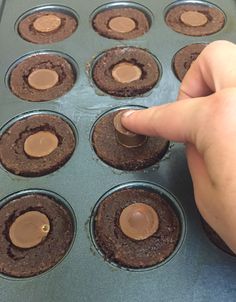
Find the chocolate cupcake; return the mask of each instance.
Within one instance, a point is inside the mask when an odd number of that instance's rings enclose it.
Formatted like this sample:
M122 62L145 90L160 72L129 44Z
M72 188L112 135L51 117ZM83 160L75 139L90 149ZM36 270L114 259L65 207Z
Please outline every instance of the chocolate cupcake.
M103 91L108 94L118 97L132 97L142 95L153 88L159 79L160 72L156 61L150 53L142 49L133 47L117 47L107 51L98 59L94 65L92 72L93 79L96 85Z
M67 122L58 116L50 114L35 114L21 119L17 121L6 130L0 137L0 160L2 165L9 171L17 175L33 177L36 176L41 176L52 172L58 169L68 161L72 154L75 148L75 137L73 131Z
M172 254L178 243L180 236L181 229L179 220L175 212L170 205L168 201L158 194L147 190L136 188L131 189L122 189L113 193L104 199L99 205L94 218L94 234L96 243L103 253L106 260L128 268L145 268L153 266L162 262Z
M13 93L18 97L25 100L37 102L53 100L63 95L67 92L73 87L75 80L75 75L72 67L70 63L65 59L57 55L45 54L37 54L39 55L34 55L27 58L18 64L11 72L9 82L10 88Z
M0 208L0 271L2 274L14 277L28 277L37 275L46 271L54 266L64 257L71 245L74 234L74 228L72 216L70 212L53 198L49 196L37 193L31 193L13 199Z
M96 14L92 21L92 24L95 31L102 36L112 39L124 40L133 39L137 37L141 36L146 33L149 29L150 25L146 15L141 10L133 8L109 8L111 9L106 9Z
M203 228L207 236L212 243L220 249L229 254L232 256L236 257L236 255L226 244L221 238L210 226L202 217L201 219Z
M221 10L214 6L210 6L202 4L189 4L178 4L169 9L165 17L165 20L168 26L172 28L175 31L186 35L193 36L204 36L212 34L217 32L223 28L225 21L225 16Z
M169 145L168 141L159 137L147 137L130 132L121 125L120 118L123 111L109 113L99 119L94 128L92 136L92 143L95 151L100 159L109 165L118 169L131 171L132 170L139 170L150 166L157 162L163 157L167 150Z
M22 20L20 22L18 26L18 31L21 37L26 40L32 43L39 44L51 44L55 42L61 41L67 38L72 35L72 33L77 29L78 23L75 17L70 14L63 13L58 11L51 11L53 10L48 11L39 11L31 14L27 16Z
M198 43L200 44L194 44L188 45L178 51L175 55L173 61L173 68L176 76L181 82L191 65L197 58L202 51L207 45L208 44L202 44Z

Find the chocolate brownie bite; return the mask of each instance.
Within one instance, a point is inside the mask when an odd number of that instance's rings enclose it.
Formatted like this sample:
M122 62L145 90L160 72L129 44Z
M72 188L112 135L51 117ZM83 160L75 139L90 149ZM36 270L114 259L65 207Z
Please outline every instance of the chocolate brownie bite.
M0 137L0 160L2 165L9 171L17 175L32 177L37 176L41 176L52 172L58 169L68 161L72 154L75 148L75 138L74 133L68 123L58 116L50 114L35 114L24 118L17 121L6 130Z
M20 22L18 26L18 31L21 37L26 40L32 43L39 44L51 44L55 42L61 41L71 36L78 26L78 22L76 18L70 14L67 14L63 12L55 11L49 10L51 11L39 11L31 14L27 16L22 20Z
M95 242L104 255L105 259L127 268L147 268L158 264L162 262L172 254L176 247L180 238L181 228L179 219L175 212L167 200L162 196L157 193L152 192L145 189L137 188L130 188L128 189L122 189L113 193L101 201L95 214L93 227Z
M54 266L65 256L71 245L74 235L74 225L72 215L65 207L50 196L37 193L33 193L14 198L0 208L0 272L5 275L22 278L34 276L43 273Z
M75 74L72 65L65 59L57 55L45 54L38 54L29 57L24 60L18 64L14 68L10 73L9 84L11 91L18 97L25 100L36 102L47 101L55 99L63 95L67 92L73 87L75 80Z
M225 18L224 14L221 10L214 6L210 6L203 4L196 4L192 3L188 4L178 4L169 9L165 17L165 20L168 26L172 28L175 31L186 35L193 36L204 36L212 34L217 32L222 29L225 23Z
M130 8L109 8L97 13L93 19L92 24L95 31L102 36L112 39L124 40L133 39L137 37L141 36L146 33L149 29L150 25L149 21L145 13L138 9L134 8Z
M164 155L168 149L169 143L167 140L159 137L147 137L142 135L138 135L125 129L122 125L120 119L124 111L121 111L109 113L100 118L93 129L92 140L93 148L100 159L109 165L118 169L130 171L144 169L158 162Z
M202 51L207 45L208 44L203 44L197 43L199 44L194 44L188 45L178 51L175 55L173 61L173 69L176 76L181 82L189 69L191 65L197 58Z
M92 76L95 83L102 91L113 96L120 97L133 97L142 95L152 89L155 85L160 77L160 73L158 65L156 61L152 55L143 49L132 47L118 47L106 51L94 64L92 72Z
M202 225L205 232L210 241L216 246L220 249L232 256L236 257L236 255L226 244L221 238L211 227L202 217L201 219Z

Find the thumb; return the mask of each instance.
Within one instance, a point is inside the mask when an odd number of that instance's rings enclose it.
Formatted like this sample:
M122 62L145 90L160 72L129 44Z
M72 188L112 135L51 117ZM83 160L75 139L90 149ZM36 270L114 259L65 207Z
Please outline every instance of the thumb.
M172 103L159 106L152 107L148 109L140 110L131 110L124 113L122 117L122 123L124 127L133 132L149 136L160 136L172 141L187 142L195 142L195 136L199 128L198 127L204 117L204 104L207 104L206 99L212 97L210 96L206 97L191 99L187 99ZM201 112L201 115L196 113Z

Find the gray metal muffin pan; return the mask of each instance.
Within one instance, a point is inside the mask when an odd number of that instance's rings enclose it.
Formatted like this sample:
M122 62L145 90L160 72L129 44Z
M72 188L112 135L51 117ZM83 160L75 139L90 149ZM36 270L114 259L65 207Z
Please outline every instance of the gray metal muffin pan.
M213 245L204 234L194 201L192 185L185 158L183 144L173 144L168 153L159 164L138 172L125 172L109 167L98 158L92 148L90 138L91 129L99 116L114 108L126 106L151 106L176 100L179 83L172 71L171 64L173 55L185 45L193 43L208 43L215 40L224 39L236 42L236 2L232 0L217 0L211 1L223 10L226 16L226 23L223 29L217 33L206 37L190 37L175 32L166 26L164 16L166 9L173 1L167 0L155 0L137 1L140 5L144 5L152 12L151 21L152 25L148 33L134 40L118 41L102 37L93 30L90 18L95 10L106 2L98 0L84 2L80 0L57 1L50 4L45 1L30 0L20 1L12 0L10 1L0 1L0 41L0 68L1 72L0 83L0 127L16 116L36 110L49 110L66 116L77 128L79 140L74 153L69 161L60 169L51 174L42 177L26 178L13 175L1 167L0 172L0 198L4 203L4 198L19 191L38 189L51 191L65 199L74 211L77 227L77 231L74 243L70 251L63 261L48 272L36 277L26 279L0 278L1 302L45 301L49 302L120 301L162 301L195 301L236 301L236 258L230 256ZM91 215L93 209L102 196L117 186L144 185L148 186L160 187L161 192L166 190L173 195L183 210L183 217L186 231L181 246L171 259L162 265L149 270L131 271L119 268L105 261L94 245L90 227ZM105 50L117 46L134 46L147 49L159 60L162 67L162 76L156 87L147 95L143 97L117 99L97 92L91 83L87 69L92 60ZM79 74L73 88L65 95L53 101L36 103L21 100L12 94L7 85L6 78L8 69L15 61L28 54L41 51L60 52L72 58L79 65ZM53 8L57 5L65 6L78 13L79 25L76 31L66 40L48 45L38 45L27 42L18 35L16 22L27 11L44 5ZM175 5L184 1L174 1ZM114 0L111 5L118 5ZM122 2L122 6L129 4Z

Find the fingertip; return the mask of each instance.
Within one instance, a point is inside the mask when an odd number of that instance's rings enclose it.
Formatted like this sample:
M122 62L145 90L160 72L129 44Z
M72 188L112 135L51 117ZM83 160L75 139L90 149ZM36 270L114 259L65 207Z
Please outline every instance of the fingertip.
M135 132L136 128L135 126L137 125L136 122L136 117L135 117L137 112L141 110L136 110L130 109L132 110L127 110L122 114L121 118L121 122L124 127L131 131Z
M122 115L122 120L123 118L126 119L127 118L132 114L138 110L129 110L125 111Z
M131 122L131 115L132 117L137 110L128 110L124 112L121 116L121 121L122 125L126 128L128 127L128 129Z

